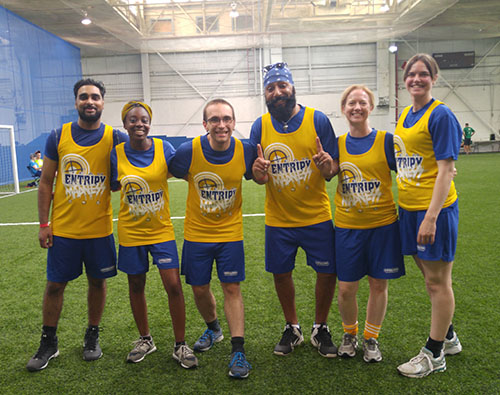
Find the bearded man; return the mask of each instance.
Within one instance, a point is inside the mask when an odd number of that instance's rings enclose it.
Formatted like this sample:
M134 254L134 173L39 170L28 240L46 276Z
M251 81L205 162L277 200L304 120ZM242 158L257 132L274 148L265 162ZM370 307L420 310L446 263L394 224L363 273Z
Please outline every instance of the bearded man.
M288 355L304 340L296 312L294 283L292 275L298 246L306 252L307 262L317 273L315 288L316 310L311 332L311 342L322 356L332 358L337 355L337 348L332 342L327 322L328 314L334 294L336 279L334 237L334 232L329 198L325 186L325 180L329 180L338 173L338 161L333 160L336 148L334 131L328 118L320 111L297 104L293 77L286 63L281 62L266 66L264 77L264 91L268 112L256 120L252 126L250 140L256 147L258 156L253 165L253 177L257 183L266 185L265 218L265 266L267 271L273 274L275 288L283 311L286 324L281 339L274 349L275 355Z

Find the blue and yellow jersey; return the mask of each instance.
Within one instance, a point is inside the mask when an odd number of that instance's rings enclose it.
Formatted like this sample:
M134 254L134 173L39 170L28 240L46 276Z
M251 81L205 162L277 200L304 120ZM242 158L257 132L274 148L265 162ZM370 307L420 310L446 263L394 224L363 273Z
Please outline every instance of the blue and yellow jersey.
M51 222L53 234L57 236L78 239L98 238L107 236L112 233L112 210L110 200L110 165L109 158L110 152L113 147L113 128L106 124L103 136L96 144L89 146L80 146L73 140L71 130L71 123L65 123L62 128L60 139L57 149L59 164L54 195Z
M349 153L346 146L347 133L338 137L339 160L340 172L338 176L338 185L334 201L336 206L335 215L335 225L342 228L353 229L368 229L388 225L397 220L396 209L392 192L392 179L385 152L385 139L386 131L375 131L376 135L373 145L366 153L354 155Z
M433 147L433 143L429 129L429 120L431 112L443 103L435 99L420 119L411 127L404 127L404 122L412 106L404 108L397 124L394 139L394 146L397 169L398 197L398 204L406 210L412 211L427 210L430 204L438 171L437 163ZM456 201L457 195L454 183L452 180L449 192L443 207L448 207Z
M266 225L278 227L297 227L313 225L332 219L329 198L326 191L325 180L311 158L317 153L316 142L317 134L314 125L314 109L306 107L304 117L301 125L296 131L289 133L277 133L272 124L271 116L268 112L262 116L262 129L261 144L265 158L271 162L269 173L269 180L266 184L266 198L265 203Z
M246 169L243 146L241 142L235 138L234 154L231 160L224 164L211 164L204 156L199 136L192 141L192 159L188 174L188 192L184 230L184 238L189 241L196 242L229 242L243 240L241 182Z
M154 158L151 164L145 167L134 166L128 158L124 148L125 142L116 146L117 168L117 178L121 186L121 198L118 225L118 235L120 245L128 247L154 244L174 240L175 236L170 216L168 185L167 181L168 167L165 158L162 139L153 138Z

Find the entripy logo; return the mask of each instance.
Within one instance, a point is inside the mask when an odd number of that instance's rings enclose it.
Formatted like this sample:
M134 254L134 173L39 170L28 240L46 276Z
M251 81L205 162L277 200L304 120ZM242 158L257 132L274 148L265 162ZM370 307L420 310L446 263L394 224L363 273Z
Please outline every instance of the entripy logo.
M158 215L163 210L165 203L163 190L151 191L147 182L141 177L133 175L130 175L123 178L120 182L121 183L124 195L123 200L126 205L128 205L130 213L138 217L149 213L153 215Z
M107 176L103 174L99 174L95 175L90 172L90 166L84 157L76 154L68 154L63 157L61 161L60 170L62 179L62 183L65 189L66 195L70 197L70 199L82 198L82 204L86 204L86 199L93 199L103 194L107 187ZM99 200L97 200L97 204L100 204Z
M407 154L405 146L400 136L394 135L394 143L395 157L397 169L397 178L398 182L402 182L403 180L412 181L416 182L416 185L420 185L418 181L424 170L422 165L423 157L419 155L413 154L411 157Z
M361 206L367 206L371 203L377 202L380 198L382 194L380 190L381 181L377 179L367 180L363 178L362 173L357 166L349 162L342 162L339 177L341 185L342 206L347 207L353 207L358 204Z
M277 186L279 190L290 185L292 192L299 183L307 183L312 173L311 166L311 159L307 158L299 160L295 159L293 152L289 147L281 143L273 143L265 148L264 154L265 158L271 162L270 167L270 173L273 183Z
M225 188L223 180L217 174L210 172L200 172L194 176L194 183L200 199L200 208L203 213L221 213L229 211L233 207L235 202L237 189L236 188L228 189Z

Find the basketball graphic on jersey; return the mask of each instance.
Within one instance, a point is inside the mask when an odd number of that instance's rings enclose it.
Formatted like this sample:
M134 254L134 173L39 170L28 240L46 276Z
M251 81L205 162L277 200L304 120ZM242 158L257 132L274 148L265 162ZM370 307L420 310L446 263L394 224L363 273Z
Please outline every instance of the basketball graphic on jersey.
M278 192L282 190L280 188L289 187L293 192L300 183L306 184L312 174L311 163L311 159L307 158L296 160L293 151L286 145L282 143L274 143L264 148L264 157L270 161L270 169L269 173L272 181L278 188Z
M81 203L85 204L87 199L93 199L93 198L103 194L107 187L107 176L103 174L92 174L89 164L85 158L77 154L67 154L60 160L60 173L58 176L62 177L62 183L65 189L66 194L71 199L82 198Z
M212 213L219 213L226 212L231 209L234 205L236 197L236 188L226 189L223 181L221 177L215 173L211 172L201 172L194 175L193 179L200 201L200 209L203 214Z
M122 178L120 182L123 192L123 201L129 208L130 213L136 216L142 216L149 213L155 215L161 212L164 207L165 202L164 201L163 190L155 191L151 191L147 182L141 177L134 175L129 175Z

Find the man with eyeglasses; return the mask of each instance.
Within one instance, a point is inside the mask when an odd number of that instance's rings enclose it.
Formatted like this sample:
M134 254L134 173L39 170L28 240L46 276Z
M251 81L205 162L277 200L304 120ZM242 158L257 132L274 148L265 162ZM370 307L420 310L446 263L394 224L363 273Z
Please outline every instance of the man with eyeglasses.
M203 125L207 133L181 145L176 152L169 169L174 176L187 179L189 185L184 226L184 239L181 268L181 273L192 288L196 305L207 326L205 331L194 345L194 351L201 352L208 351L214 344L223 340L223 333L217 317L215 298L210 288L212 268L215 259L218 275L224 295L224 309L231 336L232 349L229 367L229 376L236 378L247 378L251 367L246 358L244 348L244 307L239 283L245 279L245 270L243 240L241 183L243 175L247 179L252 179L252 163L255 156L252 146L231 136L235 127L235 116L233 106L224 99L214 99L207 103L203 111Z
M325 186L325 179L329 180L338 173L338 161L333 160L336 148L334 131L328 118L321 112L296 103L294 82L287 64L281 62L266 66L264 77L264 91L268 112L256 120L252 126L250 138L252 144L256 146L258 156L253 165L253 176L257 183L266 185L265 219L265 270L273 274L275 287L284 315L286 323L281 339L274 349L275 355L288 355L304 341L296 312L294 283L292 275L298 246L306 252L307 262L317 273L315 291L316 304L315 319L311 333L311 342L322 356L332 358L337 355L337 347L333 344L327 322L328 314L334 294L336 278L335 269L334 232L329 198Z

